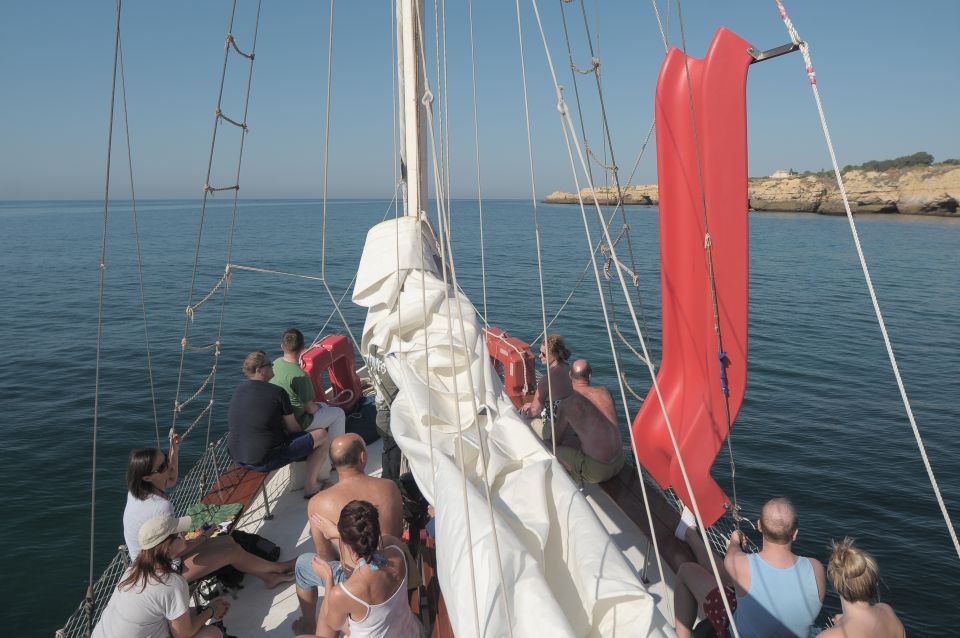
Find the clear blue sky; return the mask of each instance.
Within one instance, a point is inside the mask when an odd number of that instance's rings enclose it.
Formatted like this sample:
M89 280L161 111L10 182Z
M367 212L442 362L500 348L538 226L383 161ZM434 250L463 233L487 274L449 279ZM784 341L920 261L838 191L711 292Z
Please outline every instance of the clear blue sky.
M786 0L801 35L809 41L841 165L926 150L939 160L960 156L958 42L960 3L955 1ZM114 29L114 0L6 1L0 16L1 97L0 102L0 199L102 198ZM230 0L126 0L122 14L127 86L137 196L149 198L198 196L204 180ZM266 0L263 7L241 191L243 197L315 197L321 194L323 124L329 3L320 1ZM391 15L389 0L340 0L335 16L330 196L338 197L387 197L393 190ZM529 197L529 190L514 2L502 0L475 0L482 180L486 197ZM628 174L653 114L653 91L663 52L650 1L586 1L587 11L603 65L606 101L619 165ZM750 173L761 176L779 168L818 169L830 164L799 53L751 68L748 86ZM453 195L471 197L476 192L466 0L449 1L447 20L448 72ZM522 0L539 194L573 188L541 45L528 0ZM772 0L685 0L682 5L688 52L701 56L716 26L725 25L763 49L789 41ZM572 102L571 81L556 0L539 2L560 77ZM565 5L580 67L589 65L577 2ZM242 74L234 56L224 112L240 118ZM115 136L115 197L128 197L123 134ZM231 183L233 131L226 131L216 183ZM253 0L239 0L237 39L248 49ZM634 183L654 183L656 175L651 146ZM676 4L670 2L670 43L680 44ZM594 117L590 136L595 149L603 146ZM588 78L580 81L584 95L596 97Z

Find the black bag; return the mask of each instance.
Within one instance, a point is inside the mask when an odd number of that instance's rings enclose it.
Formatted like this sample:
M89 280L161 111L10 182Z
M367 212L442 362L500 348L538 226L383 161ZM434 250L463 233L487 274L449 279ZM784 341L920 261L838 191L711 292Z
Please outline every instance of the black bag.
M403 508L403 517L410 527L418 531L424 528L429 518L428 513L428 508L429 504L423 496L412 474L408 472L400 476L398 483L401 495Z
M249 533L239 530L234 530L231 534L236 542L247 552L265 559L272 562L276 562L279 558L281 551L279 546L265 538L257 534Z
M232 590L241 589L244 573L231 565L226 565L207 576L199 590L201 597L207 601L212 600ZM236 542L247 552L273 562L278 560L281 551L278 546L267 539L257 534L234 530L231 534Z

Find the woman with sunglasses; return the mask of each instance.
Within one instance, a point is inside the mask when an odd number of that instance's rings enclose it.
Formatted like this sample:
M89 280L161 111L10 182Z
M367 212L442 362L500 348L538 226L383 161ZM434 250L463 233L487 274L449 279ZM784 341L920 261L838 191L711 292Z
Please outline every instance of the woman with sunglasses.
M543 375L537 385L536 391L531 401L524 404L520 409L521 416L532 419L530 425L542 440L550 441L552 434L550 423L551 412L547 407L552 396L554 414L558 408L560 401L574 393L570 376L570 366L567 362L571 355L563 337L558 334L549 334L540 345L539 355L540 361L547 369L547 374Z
M186 543L180 534L192 528L190 517L177 519L167 515L152 517L138 531L139 553L114 591L101 617L92 634L92 638L167 638L171 635L175 638L222 638L223 633L217 626L206 626L207 621L219 621L230 608L224 599L215 599L208 608L195 614L190 608L187 581L172 567L176 557L186 550Z
M123 518L124 534L131 560L135 560L142 549L137 537L141 526L148 520L158 515L174 516L174 510L166 491L176 484L178 476L178 455L180 439L176 434L172 439L169 454L157 448L145 448L132 451L129 458L127 473L128 496ZM212 538L202 535L188 543L181 555L183 561L175 560L174 565L189 583L228 565L260 578L268 588L293 580L294 560L283 562L271 562L247 552L228 535Z
M324 581L326 595L320 608L316 636L335 638L340 630L352 638L415 638L420 636L421 625L410 609L407 597L408 564L400 540L390 536L381 536L378 509L367 501L353 500L342 509L337 526L340 542L341 558L355 564L352 575L336 586L329 562L314 556L313 567Z

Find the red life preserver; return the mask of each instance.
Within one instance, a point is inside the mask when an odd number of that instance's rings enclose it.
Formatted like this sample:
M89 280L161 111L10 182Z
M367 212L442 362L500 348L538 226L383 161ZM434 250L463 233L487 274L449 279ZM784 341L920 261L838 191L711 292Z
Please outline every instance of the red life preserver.
M356 372L356 360L353 348L348 338L342 335L329 335L303 352L301 356L301 367L308 375L312 381L317 399L338 407L349 413L362 396L361 382ZM326 387L323 376L326 371L334 396L328 401Z
M530 346L526 343L510 335L504 330L494 327L485 329L489 354L492 363L498 375L502 377L505 391L515 404L521 400L533 395L536 390L537 380L535 375L534 358Z

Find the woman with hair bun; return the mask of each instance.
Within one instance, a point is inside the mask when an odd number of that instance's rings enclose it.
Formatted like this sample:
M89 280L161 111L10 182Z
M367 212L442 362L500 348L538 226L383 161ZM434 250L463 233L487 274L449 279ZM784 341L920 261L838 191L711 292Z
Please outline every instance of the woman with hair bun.
M330 563L315 556L312 564L324 581L326 594L322 603L317 624L317 636L335 638L340 630L354 638L416 638L420 636L420 623L411 611L407 598L407 564L400 540L390 536L381 536L378 511L370 502L354 499L343 508L337 525L340 539L340 555L357 564L348 580L334 586Z
M827 569L828 576L841 599L842 613L834 617L834 625L818 635L824 638L903 638L905 634L904 626L889 605L879 602L879 587L880 581L878 564L870 554L854 546L853 538L845 538L841 543L831 542L831 556Z

